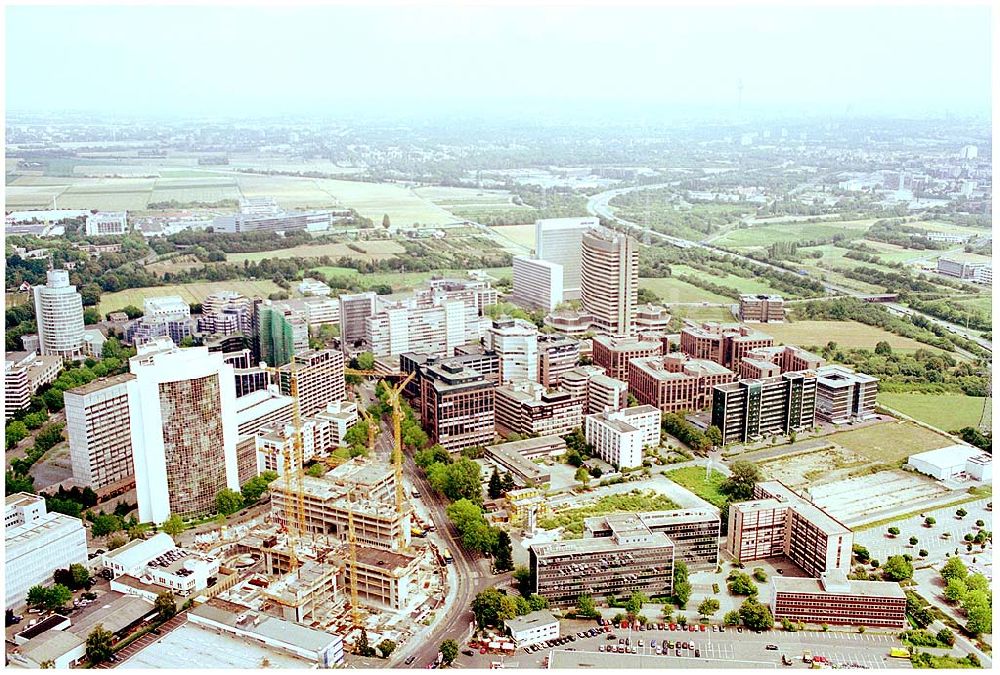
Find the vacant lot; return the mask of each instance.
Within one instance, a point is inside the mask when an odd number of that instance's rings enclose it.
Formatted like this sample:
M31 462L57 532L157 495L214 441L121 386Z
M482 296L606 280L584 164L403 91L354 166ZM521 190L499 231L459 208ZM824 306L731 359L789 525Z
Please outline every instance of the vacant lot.
M640 279L640 287L649 289L658 294L663 304L704 302L715 303L734 303L734 300L703 289L676 278L665 277L663 278L648 278Z
M563 528L563 540L582 537L584 518L615 513L632 513L644 511L669 510L679 508L678 505L665 496L651 490L643 492L636 490L626 494L610 495L601 498L591 505L562 510L547 518L539 519L539 526L544 529Z
M798 321L780 324L769 324L761 326L761 330L773 336L777 342L803 346L821 346L832 340L844 348L858 348L873 349L878 341L886 341L895 349L903 350L930 349L934 348L911 339L898 336L876 327L851 321L817 321Z
M980 397L973 397L960 394L948 394L900 393L883 392L878 394L878 402L909 416L943 430L948 431L956 430L968 426L977 426L983 411L984 399Z
M831 445L829 447L788 455L760 462L760 467L769 478L780 481L789 486L795 488L809 485L818 480L823 479L831 480L835 478L834 472L844 472L870 464L869 460L840 447Z
M829 237L839 234L852 238L861 236L875 220L867 219L854 221L828 221L820 223L786 223L762 225L746 228L732 230L714 242L716 245L735 248L762 248L777 242L807 241Z
M172 295L180 295L187 303L201 303L207 295L220 290L232 290L243 294L248 297L259 296L265 298L281 289L270 280L232 280L234 281L204 282L131 289L114 293L110 293L102 296L99 309L102 315L129 305L133 305L142 309L144 298Z
M889 423L877 424L853 430L838 433L825 437L826 441L837 444L876 463L897 463L916 453L948 446L954 444L953 440L945 435L936 433L909 421L899 421Z
M364 254L348 247L347 243L325 243L317 245L306 245L273 251L246 253L232 253L227 255L227 262L240 263L245 260L256 261L267 259L301 257L305 258L325 256L336 258L343 256L355 257L369 260L390 258L397 254L404 253L405 249L397 243L389 240L375 240L377 241L354 242L354 245L364 250Z
M720 487L725 480L725 476L717 471L713 471L710 477L706 479L706 468L695 466L681 468L668 471L664 475L674 482L689 490L696 495L716 506L722 507L728 498L720 491Z

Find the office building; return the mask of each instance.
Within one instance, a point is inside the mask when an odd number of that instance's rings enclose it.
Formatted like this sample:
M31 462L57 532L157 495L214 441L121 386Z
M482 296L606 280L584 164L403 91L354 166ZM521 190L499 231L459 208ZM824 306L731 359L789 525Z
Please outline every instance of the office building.
M43 497L23 492L8 495L5 500L5 576L5 606L9 609L25 605L28 589L37 584L49 584L55 569L66 568L75 563L85 564L87 560L86 532L81 519L57 513L48 513Z
M616 411L626 407L628 398L628 383L607 376L601 366L588 365L578 367L568 371L560 378L560 387L577 398L584 398L584 414L592 414Z
M582 237L581 270L581 309L592 316L591 327L597 333L619 336L633 335L638 286L638 255L633 241L626 235L604 230L594 230L587 231Z
M300 416L311 416L325 409L328 404L342 401L346 396L345 371L345 359L343 353L331 349L317 350L309 349L293 355L291 363L279 367L279 379L282 392L287 395L298 397L299 412ZM295 383L295 391L293 392L293 378Z
M711 403L713 386L734 381L736 377L733 372L713 361L691 358L681 353L672 353L668 355L648 358L637 358L632 361L629 373L629 390L640 403L651 405L663 412L696 411L703 409Z
M169 338L175 345L180 345L182 340L193 335L192 328L192 321L188 318L143 317L130 324L124 331L124 343L136 345L146 343L161 338Z
M768 481L756 485L750 501L733 503L730 507L726 548L738 563L746 563L750 561L785 556L815 579L830 571L845 571L849 569L852 552L853 534L844 524L777 481Z
M406 608L413 592L417 589L419 569L421 558L411 554L362 546L358 546L355 553L357 576L357 593L368 603L398 611ZM350 575L349 568L346 564L342 569L339 584L342 588L350 588Z
M548 313L544 318L544 324L554 332L564 336L582 339L591 332L592 316L587 312L579 309L567 308L561 308Z
M85 235L92 236L123 235L128 233L127 212L123 211L119 212L104 212L90 213L86 216L85 227Z
M582 264L581 251L583 235L592 228L600 226L599 218L594 217L578 218L539 219L535 224L535 255L536 259L561 265L563 269L563 300L581 299L581 276Z
M533 545L529 547L529 561L535 592L548 600L552 607L574 607L580 595L588 595L597 600L604 597L626 597L637 590L649 597L671 595L673 588L674 544L663 532L652 532L635 516L612 519L610 536L588 538Z
M265 388L235 399L237 428L236 451L238 480L241 486L259 473L259 461L256 440L259 434L270 429L282 429L294 419L293 398L282 394L276 385L269 385ZM310 446L308 454L311 458L312 450ZM275 470L272 466L266 469Z
M741 322L770 323L779 323L784 321L784 301L782 297L777 295L753 294L740 294L739 299L739 318Z
M538 383L538 338L539 334L536 326L528 321L503 317L492 322L486 333L485 340L485 349L496 353L499 359L501 383L516 380L527 380Z
M84 355L84 317L82 299L75 286L69 283L69 273L65 270L49 270L46 274L46 284L33 287L35 313L40 354L44 356L52 355L65 359L78 359Z
M706 322L696 327L688 326L681 330L680 347L682 352L693 358L708 360L733 369L737 368L740 360L752 350L773 346L774 342L772 337L752 328L735 324L725 324L714 322Z
M102 566L110 569L113 576L111 584L123 577L122 581L137 581L172 592L180 597L188 597L209 586L209 579L219 575L220 559L199 552L178 547L169 534L159 532L146 539L136 539L121 547L101 554ZM127 593L134 585L123 589L114 588ZM155 601L155 593L151 592L152 598L147 598Z
M63 359L56 355L41 356L33 351L28 352L5 352L5 420L9 419L15 412L29 407L31 398L41 387L54 381L62 369Z
M592 362L596 365L604 368L607 375L611 378L629 382L629 364L632 359L654 357L662 354L662 340L658 337L617 337L605 335L596 335L593 339Z
M523 648L535 644L542 643L559 637L560 631L560 623L549 610L538 610L522 616L504 620L504 629L514 642L517 647Z
M454 357L441 357L424 353L409 352L400 355L400 363L399 370L405 374L415 373L414 377L406 387L404 391L407 396L414 399L417 406L420 406L420 397L424 381L430 376L429 371L425 368L440 363L445 360L480 373L486 381L494 385L499 384L499 356L494 352L486 350L480 344L458 347Z
M634 318L634 325L636 334L651 333L665 333L668 329L672 317L665 306L647 303L636 307Z
M689 571L714 571L719 561L721 517L716 509L705 509L684 509L588 517L584 521L584 538L609 537L613 535L615 522L620 519L636 518L653 533L662 533L668 536L675 548L675 562L681 561L687 564Z
M550 312L563 302L563 277L564 273L562 265L544 260L530 258L526 256L513 256L513 291L511 301L518 305L529 309Z
M878 389L878 378L862 373L856 372L846 366L831 364L817 369L816 415L821 419L836 424L845 423L852 420L864 420L873 418L876 414L875 408Z
M580 358L580 342L570 338L552 335L539 334L537 339L538 355L538 381L549 388L558 386L562 377L575 367Z
M497 431L506 436L515 433L521 435L563 435L580 426L582 420L584 400L564 391L548 389L540 384L523 379L513 381L497 387L495 391L495 419Z
M484 458L495 465L502 471L508 472L518 484L528 486L542 486L551 481L551 473L544 463L535 463L534 458L554 457L564 454L566 450L565 442L560 436L549 435L488 446L485 450Z
M251 300L239 293L232 291L218 291L207 296L202 303L202 313L198 320L198 330L204 333L216 335L231 335L238 334L253 335L253 316L254 306Z
M958 260L946 257L942 257L937 260L937 272L940 274L955 277L961 279L969 279L976 280L978 276L981 280L986 269L988 269L991 277L991 263L985 262L973 262Z
M346 434L359 420L357 403L343 401L328 403L324 409L314 415L313 419L320 423L328 424L329 432L328 442L319 449L330 449L338 447L347 447Z
M817 394L817 376L812 370L786 373L764 379L744 379L734 382L716 385L713 389L712 424L722 430L723 444L738 443L760 440L764 437L808 429L815 425Z
M298 289L299 293L305 296L327 296L331 295L331 288L326 283L316 279L310 278L306 278L298 284Z
M144 301L144 306L143 317L149 319L189 319L191 315L189 304L183 301L180 296L172 295L174 296L163 296L147 298Z
M265 197L241 200L239 212L233 215L217 215L211 223L216 232L236 232L273 231L284 232L297 230L324 231L329 229L333 221L333 212L328 210L316 211L285 211L279 208L274 199Z
M432 443L439 443L450 452L458 452L467 447L490 445L495 437L495 382L486 379L482 373L466 366L459 359L446 359L421 366L418 406L421 421Z
M644 447L658 447L660 439L660 411L650 405L642 405L613 412L584 416L584 434L587 442L593 446L595 455L617 468L641 467Z
M817 579L798 578L776 575L771 576L771 610L775 621L787 620L802 623L877 627L900 630L909 627L906 617L907 595L897 582L849 580L841 571L828 573Z
M128 489L135 484L131 427L127 384L136 378L131 374L122 374L110 378L100 379L64 392L66 424L74 480L81 485L89 486L99 494Z
M137 355L130 360L130 369L135 378L127 383L138 507L140 521L162 524L170 514L196 517L211 513L215 507L215 497L223 488L240 489L236 452L237 434L237 412L233 368L225 363L221 354L211 353L204 346L180 350L167 339L138 346Z
M364 343L376 357L388 357L419 349L424 352L446 356L451 355L457 346L480 341L483 336L483 322L480 318L473 300L433 299L429 305L415 296L409 300L393 302L379 302L375 313L364 320Z
M339 296L340 310L340 332L342 349L349 355L364 351L364 345L366 329L366 319L375 314L377 297L375 293L370 291L356 294L346 294Z
M816 370L824 364L823 358L796 346L783 346L760 347L746 352L735 368L741 379L761 379L779 375L786 372Z
M459 300L474 306L479 315L484 315L489 307L498 303L498 291L492 287L487 277L479 273L470 270L468 279L444 278L426 280L424 287L414 289L413 296L418 306L432 306L441 304L445 302Z
M294 354L305 351L309 348L308 337L309 339L308 325L302 315L283 303L275 303L267 300L257 307L258 313L257 323L260 358L271 366L281 366L290 362Z

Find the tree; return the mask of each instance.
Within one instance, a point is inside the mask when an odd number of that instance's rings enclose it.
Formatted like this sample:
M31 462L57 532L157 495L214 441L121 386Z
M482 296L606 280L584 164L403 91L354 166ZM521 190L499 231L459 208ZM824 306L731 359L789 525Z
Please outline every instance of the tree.
M441 643L439 649L444 664L449 665L457 658L459 649L456 640L450 639Z
M189 335L182 338L178 345L179 347L184 348L189 348L195 346L195 341L193 337Z
M888 528L887 532L891 537L895 537L899 535L901 530L897 527L893 526L893 527Z
M589 472L586 467L580 466L582 467L578 468L574 476L575 480L581 483L586 487L589 483L591 477Z
M217 511L222 514L227 516L237 512L244 507L244 499L241 493L229 488L225 488L216 495L215 504Z
M874 353L881 356L891 356L893 352L890 344L886 341L880 341L875 344Z
M515 482L513 477L510 472L504 472L502 479L502 493L506 493L509 492L515 488Z
M109 514L101 513L94 518L92 525L91 533L95 537L105 536L122 530L122 522L120 518L113 514Z
M968 592L963 602L962 606L966 613L967 621L966 628L975 636L992 632L992 613L989 595L986 591L978 590Z
M489 481L487 492L490 499L498 499L502 494L502 481L498 470L495 466Z
M595 618L600 616L593 599L590 595L582 595L577 598L576 615L581 618Z
M870 559L870 553L867 548L859 544L853 544L852 551L856 560L861 563L867 563Z
M182 518L176 514L171 514L163 524L160 529L172 537L175 537L185 530L186 526Z
M98 323L101 321L101 317L100 313L97 309L92 307L84 308L84 325L93 325Z
M533 589L532 574L529 567L519 566L514 571L512 575L518 590L523 597L529 597Z
M975 521L975 525L980 528L984 527L986 525L985 524L984 520L980 519Z
M355 645L356 653L365 657L369 657L374 655L374 649L370 647L366 629L362 626L360 634Z
M916 536L911 536L909 539L909 544L912 546L916 546L919 540Z
M29 431L25 423L21 421L16 420L6 425L6 448L9 449L13 447L22 440L28 436Z
M924 525L929 528L936 524L936 519L932 517L926 517L924 521Z
M414 462L421 468L426 469L434 464L449 464L452 460L451 456L445 448L438 443L426 449L419 451L414 454Z
M990 582L982 573L977 573L969 576L965 579L965 583L969 591L990 591Z
M357 364L357 368L361 370L374 370L375 362L374 355L370 352L362 352L356 358Z
M110 631L104 629L103 624L98 624L87 636L85 649L87 657L93 666L108 660L112 656L113 652L114 634Z
M740 621L740 615L737 610L733 610L728 612L724 616L723 621L725 625L734 626L739 625Z
M686 581L674 584L674 595L673 600L675 605L680 609L684 609L691 595L692 589L690 583Z
M91 577L90 573L84 565L77 563L70 564L69 571L71 576L73 588L80 589L91 586Z
M175 615L177 610L176 603L176 599L174 595L171 591L165 591L158 594L154 603L154 608L157 612L158 619L162 622L167 621Z
M257 504L263 494L267 492L269 484L279 477L275 471L265 471L260 474L250 479L242 486L241 491L245 505ZM323 468L322 464L317 464Z
M387 230L389 229L391 225L389 216L386 212L383 217L382 222L382 227Z
M642 606L648 599L643 593L637 591L632 593L629 599L625 604L625 608L628 613L633 616L638 614L641 612Z
M946 644L950 647L955 644L955 636L953 632L947 628L942 628L936 635L939 642Z
M500 530L496 537L496 543L493 550L494 556L494 569L498 572L503 572L515 569L514 568L510 535L504 530Z
M943 594L946 599L953 603L961 603L964 599L968 591L966 583L960 578L953 578L948 580Z
M547 599L537 594L532 594L528 596L527 601L531 611L537 611L549 608L549 604Z
M488 626L499 626L502 621L517 616L517 609L514 600L501 591L495 588L487 588L480 592L473 601L471 607L479 628L484 629Z
M921 558L925 558L928 556L929 552L925 549L920 549L917 555Z
M761 480L763 476L759 468L751 462L743 460L737 460L730 466L731 474L720 486L720 491L728 495L734 500L747 500L752 496L755 485Z
M947 580L958 579L964 581L968 574L968 569L962 560L957 557L951 557L942 567L940 571L941 576Z
M381 654L382 658L388 658L392 654L396 647L396 643L392 640L387 638L379 642L376 647Z
M960 519L964 518L967 514L968 512L963 508L959 508L956 512L956 516Z
M735 595L754 596L758 595L758 588L749 575L735 571L729 575L728 585L729 592Z
M738 611L740 619L745 626L753 630L768 630L774 626L774 620L772 614L766 605L764 605L752 598L749 598L743 602Z
M720 608L720 604L718 600L714 598L706 598L699 604L698 611L699 614L704 617L709 617L716 613Z
M890 556L882 568L883 577L887 580L892 581L901 581L912 578L913 572L913 567L912 563L901 556Z
M682 561L676 561L674 568L674 573L673 577L674 583L684 583L688 581L689 571L687 564Z
M716 447L723 445L723 436L721 430L716 425L710 425L706 430L705 435L712 445Z

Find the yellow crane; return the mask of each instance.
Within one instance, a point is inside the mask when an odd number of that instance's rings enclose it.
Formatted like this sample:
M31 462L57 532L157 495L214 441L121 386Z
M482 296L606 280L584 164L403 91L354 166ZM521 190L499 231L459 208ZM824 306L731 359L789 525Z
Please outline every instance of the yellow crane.
M300 540L306 530L303 476L304 456L296 363L293 357L288 369L270 367L269 371L277 377L279 388L284 389L284 379L287 374L287 390L292 399L293 445L292 453L284 452L283 476L286 499L285 527L287 532L290 561L290 572L298 568L297 548Z

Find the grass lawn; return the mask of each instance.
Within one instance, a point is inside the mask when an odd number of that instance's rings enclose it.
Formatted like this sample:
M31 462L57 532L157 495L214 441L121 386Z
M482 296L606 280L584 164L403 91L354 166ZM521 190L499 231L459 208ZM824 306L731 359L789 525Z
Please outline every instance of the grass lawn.
M726 323L730 323L738 321L730 310L729 306L708 306L710 307L678 305L671 308L671 313L675 316L701 322L714 321Z
M893 393L889 392L880 392L877 399L879 403L926 423L946 431L956 430L968 426L977 426L983 410L984 398L967 396L962 394L929 394L914 392Z
M721 276L711 275L699 270L683 265L671 265L671 272L675 275L688 275L704 279L713 283L734 288L744 293L782 294L788 297L793 297L770 286L765 279L750 278L728 274Z
M898 421L881 424L877 424L849 431L841 432L824 437L825 441L835 443L876 463L897 463L916 453L953 445L954 441L945 435L934 432L909 421Z
M761 326L761 330L773 336L777 342L805 347L825 345L828 341L835 341L840 347L853 348L862 348L873 350L877 342L886 340L895 350L912 351L920 348L927 349L936 349L915 340L895 335L877 327L852 321L834 321L808 320Z
M719 490L726 477L720 472L714 470L707 480L705 467L696 466L680 468L669 471L664 474L669 479L687 489L696 495L716 506L723 507L728 497Z
M736 248L763 248L777 242L805 241L842 234L848 237L860 237L875 220L867 219L855 221L828 221L817 223L790 222L762 225L732 230L714 242L717 246Z
M547 518L540 518L538 525L544 529L564 528L563 539L581 538L584 518L615 513L633 513L638 511L675 510L680 507L668 498L651 490L647 491L634 490L630 493L606 496L587 506L562 510Z
M256 261L267 259L300 257L304 258L326 256L333 258L338 258L342 256L356 257L368 260L389 258L397 254L404 253L405 249L397 243L389 240L372 240L352 243L367 252L363 254L349 248L346 243L340 242L333 243L329 242L316 245L303 245L280 250L246 253L231 253L227 255L227 263L241 263L245 260Z
M102 295L99 310L102 315L132 305L141 309L145 298L173 295L179 295L188 303L202 302L207 295L220 290L231 290L239 292L248 297L258 296L265 297L282 289L270 280L234 280L214 282L198 282L185 284L129 289L123 291Z
M736 303L734 299L725 297L700 288L681 280L669 277L662 278L650 278L640 279L640 287L649 289L658 294L664 304L705 302L714 303Z
M434 277L440 278L448 277L465 279L467 275L468 270L451 269L423 272L413 272L397 273L393 272L383 273L360 274L356 269L332 266L323 266L313 268L326 276L347 277L358 281L366 288L376 285L387 284L396 292L413 288ZM487 268L486 272L496 278L509 277L511 273L509 268Z
M525 224L523 225L493 226L492 230L503 237L523 246L534 249L535 245L535 224Z

